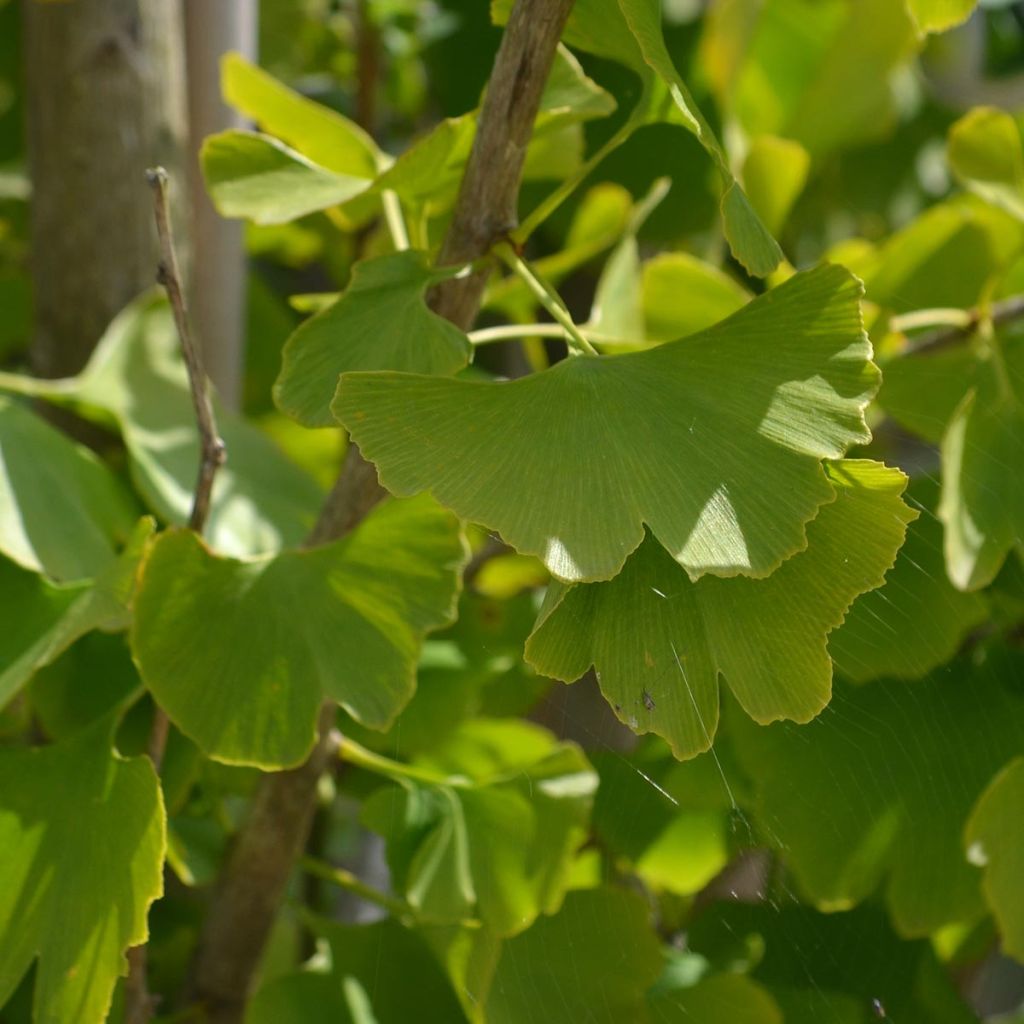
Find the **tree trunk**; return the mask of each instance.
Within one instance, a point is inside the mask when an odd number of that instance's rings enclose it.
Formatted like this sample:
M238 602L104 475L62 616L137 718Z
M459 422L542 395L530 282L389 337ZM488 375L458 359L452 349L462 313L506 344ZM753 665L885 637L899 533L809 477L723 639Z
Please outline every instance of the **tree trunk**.
M190 130L190 174L192 201L194 254L191 305L195 329L203 349L205 368L223 400L232 408L240 404L243 372L246 298L246 265L243 241L243 224L219 217L206 193L198 162L198 152L205 136L242 124L242 119L222 102L220 88L220 58L229 51L237 51L251 59L256 59L258 11L256 0L185 0L186 47L188 70L188 99Z
M171 0L75 0L69 4L23 0L29 153L32 181L31 265L36 307L36 329L31 352L34 371L49 378L79 372L111 318L142 290L153 284L158 257L146 168L159 163L167 167L176 185L178 209L185 198L182 175L185 131L184 68L179 6Z

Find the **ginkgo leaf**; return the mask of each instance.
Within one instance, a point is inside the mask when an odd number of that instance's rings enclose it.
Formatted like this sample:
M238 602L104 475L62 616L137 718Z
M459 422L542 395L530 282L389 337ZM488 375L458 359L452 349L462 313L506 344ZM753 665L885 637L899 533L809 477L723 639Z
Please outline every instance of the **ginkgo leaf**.
M918 679L954 657L969 632L986 618L987 604L979 594L962 592L953 587L945 572L942 525L933 513L939 489L922 480L911 483L909 503L923 512L908 528L907 537L883 586L860 597L848 612L842 625L831 634L828 648L839 672L852 681L863 682L883 676L905 679Z
M611 578L644 537L643 523L695 579L703 574L765 576L806 543L804 525L833 494L819 462L869 438L862 411L879 382L860 323L858 283L843 268L828 266L795 276L708 331L646 351L612 356L570 358L541 373L509 382L487 383L395 373L362 373L343 376L333 408L389 490L401 496L427 490L462 517L494 529L518 551L539 555L556 576L571 581Z
M515 935L530 927L539 914L557 911L567 888L572 860L585 838L597 776L578 747L560 742L537 726L525 722L475 720L468 723L424 764L414 764L418 775L375 793L363 806L363 821L386 838L393 881L424 922L452 924L475 917L499 936Z
M1024 466L1024 406L1018 398L983 383L968 393L953 416L942 442L943 470L939 515L945 525L945 546L947 569L954 584L964 590L974 590L991 583L1011 550L1024 551L1024 478L1014 467Z
M998 922L1003 939L1003 952L1024 962L1024 836L1020 824L1024 817L1024 758L1018 757L1009 763L995 778L980 798L967 825L965 839L969 860L984 868L983 889L989 906Z
M973 805L994 773L1022 749L1024 738L1024 699L1007 682L1021 677L1021 656L997 649L947 665L910 687L883 682L845 688L814 723L798 727L781 724L758 728L740 716L730 718L730 735L742 766L754 785L756 827L780 849L806 897L825 909L837 910L866 899L884 882L885 898L897 930L907 936L926 936L947 923L974 919L982 908L978 872L964 859L963 830Z
M81 374L73 378L52 381L0 372L0 389L38 397L74 408L81 415L121 431L129 457L129 466L136 489L152 510L170 523L184 524L189 518L198 470L200 447L187 376L169 305L164 297L151 292L130 303L111 323ZM300 542L308 531L324 494L313 478L286 457L266 435L236 415L219 408L218 426L229 453L215 480L206 534L215 550L234 555L262 553Z
M521 1024L534 1019L540 1006L545 1019L606 1024L646 1024L649 1020L644 995L660 974L662 963L658 940L648 923L649 907L637 894L623 889L601 888L570 893L558 915L539 919L532 928L505 943L486 1000L485 1020L490 1024Z
M317 709L325 697L333 698L362 724L384 729L407 702L415 689L415 666L424 634L453 620L465 551L457 520L428 500L382 504L352 533L328 546L246 561L214 556L192 532L176 530L160 535L146 561L135 605L132 646L143 679L173 722L211 757L228 762L278 768L300 763L314 744Z
M720 1024L725 1014L730 1024L782 1024L784 1018L778 1006L767 990L746 976L730 972L725 972L704 977L692 985L671 987L658 985L647 998L659 1024Z
M949 131L948 155L951 168L968 189L1020 220L1024 220L1024 147L1017 123L1009 113L992 107L980 107L972 110L955 123Z
M258 224L271 225L286 223L299 217L343 203L366 191L373 179L330 171L270 136L252 132L232 129L206 137L200 155L203 174L211 198L219 213L226 217L246 218Z
M942 32L955 26L966 20L977 6L978 0L907 0L907 5L918 27L922 33Z
M602 691L620 719L638 732L655 732L667 739L677 757L687 758L711 747L718 722L718 676L723 676L748 714L763 724L783 717L805 723L820 712L831 696L832 664L826 648L827 633L838 625L856 596L881 584L915 514L900 499L907 480L901 472L867 461L845 461L828 467L836 501L823 506L807 530L808 546L763 580L704 578L693 584L657 542L649 536L618 576L609 582L574 586L552 584L536 627L526 646L527 661L543 674L573 682L594 665Z
M452 374L471 360L472 348L466 335L447 320L430 311L425 302L426 289L452 272L432 270L427 254L409 249L355 264L348 288L334 303L302 324L288 340L282 352L282 369L273 389L277 407L307 427L337 426L330 409L340 373L358 370L396 370L435 375Z
M107 717L70 740L44 748L0 750L0 1005L4 1004L37 956L33 1020L39 1024L100 1024L107 1019L115 983L127 971L124 950L147 939L146 917L150 904L162 894L165 819L158 780L148 758L121 759L110 752L114 720Z
M126 629L130 623L129 605L134 589L137 570L153 532L153 520L142 519L121 555L111 558L95 579L57 585L0 557L0 620L4 625L0 638L0 707L4 704L38 668L51 662L78 638L95 629L113 631Z
M116 545L126 539L137 517L130 496L111 471L91 452L52 427L24 405L0 396L0 551L24 567L62 581L89 578L112 559Z
M333 173L371 180L391 161L359 125L329 107L311 100L285 85L261 68L237 53L228 53L221 60L221 85L225 101L245 116L254 120L263 131L275 136L310 160Z

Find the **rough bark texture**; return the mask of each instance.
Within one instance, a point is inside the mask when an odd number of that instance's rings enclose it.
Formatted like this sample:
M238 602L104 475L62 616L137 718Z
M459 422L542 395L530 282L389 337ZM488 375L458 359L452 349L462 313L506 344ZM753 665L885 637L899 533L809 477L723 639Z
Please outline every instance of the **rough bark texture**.
M23 0L28 108L28 135L32 185L32 273L36 307L36 329L31 355L35 373L49 377L71 375L81 369L111 318L141 291L153 284L158 257L146 168L162 163L176 182L182 182L185 131L184 64L179 5L168 0L76 0L70 4ZM180 207L184 194L174 197Z
M325 707L321 720L320 739L308 762L298 770L268 775L262 781L251 816L245 824L224 871L201 938L195 969L192 994L214 1024L239 1024L268 937L294 864L305 844L315 803L316 781L328 758L333 707ZM442 257L448 262L471 260L485 254L495 240L513 227L525 151L554 53L573 0L517 0L497 55L477 134ZM309 542L323 543L354 527L383 495L374 470L352 445L337 484L329 496ZM465 329L477 316L484 280L449 280L431 296L434 308Z
M220 86L220 59L226 52L237 51L254 60L256 56L258 17L256 0L185 0L185 19L190 139L190 171L194 259L190 297L195 329L202 347L205 366L223 402L236 409L241 400L246 301L246 266L242 222L222 218L214 208L206 192L197 157L204 137L243 124L243 119L222 102Z

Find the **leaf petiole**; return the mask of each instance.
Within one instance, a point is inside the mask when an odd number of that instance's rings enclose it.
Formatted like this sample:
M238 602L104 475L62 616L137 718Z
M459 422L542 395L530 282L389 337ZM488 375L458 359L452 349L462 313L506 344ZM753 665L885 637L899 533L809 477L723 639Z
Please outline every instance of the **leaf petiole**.
M565 331L570 349L576 355L598 355L597 351L579 330L557 292L541 278L517 252L509 242L504 241L497 244L493 250L511 270L521 278L537 299Z

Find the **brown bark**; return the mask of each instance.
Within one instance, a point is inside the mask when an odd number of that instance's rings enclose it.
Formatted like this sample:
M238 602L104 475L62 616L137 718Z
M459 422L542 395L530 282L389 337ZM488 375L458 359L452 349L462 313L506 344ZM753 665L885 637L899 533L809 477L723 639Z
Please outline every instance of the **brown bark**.
M31 265L36 306L36 330L31 353L34 372L47 377L72 375L82 368L110 319L141 291L153 284L158 255L145 169L158 164L168 167L175 181L182 181L185 128L183 52L179 5L168 0L76 0L70 4L23 0L28 109L28 138L32 185Z
M307 764L294 771L270 774L262 780L253 811L241 832L224 871L202 934L193 979L193 994L214 1024L240 1024L266 940L275 920L292 869L306 841L315 803L316 781L327 762L333 707L325 707L320 723L320 738ZM555 51L573 0L517 0L497 55L479 125L442 257L447 262L469 261L485 254L495 240L512 228L526 148ZM310 540L321 544L354 527L383 495L374 471L353 446ZM445 282L431 297L434 308L465 329L474 321L484 289L482 276Z

